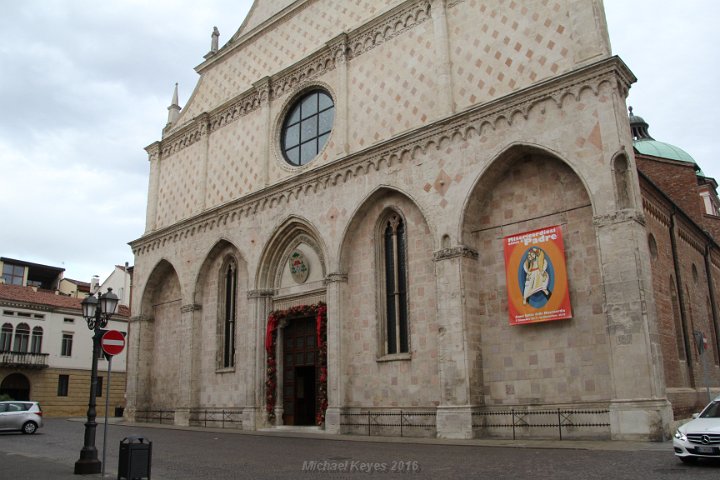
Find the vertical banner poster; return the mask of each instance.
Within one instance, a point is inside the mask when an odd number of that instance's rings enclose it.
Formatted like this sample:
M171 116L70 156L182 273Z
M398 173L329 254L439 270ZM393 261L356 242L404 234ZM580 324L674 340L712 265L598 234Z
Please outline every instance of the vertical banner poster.
M503 238L508 299L509 321L511 325L551 321L572 318L567 279L567 272L561 226L553 226L545 228L509 236Z

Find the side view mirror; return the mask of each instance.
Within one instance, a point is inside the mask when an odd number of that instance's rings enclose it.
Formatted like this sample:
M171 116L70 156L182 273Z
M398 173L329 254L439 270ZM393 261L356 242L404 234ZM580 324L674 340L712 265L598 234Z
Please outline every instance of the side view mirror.
M699 417L699 413L693 413L692 416L693 419L695 419Z

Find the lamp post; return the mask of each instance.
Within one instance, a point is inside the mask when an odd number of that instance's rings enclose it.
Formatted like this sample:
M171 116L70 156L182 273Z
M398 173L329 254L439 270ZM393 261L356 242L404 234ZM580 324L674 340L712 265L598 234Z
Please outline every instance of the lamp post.
M83 316L87 322L88 328L94 332L93 339L92 362L91 379L89 401L85 426L84 445L80 453L80 458L75 462L74 474L96 474L101 472L101 463L97 455L97 449L95 445L96 425L96 415L97 364L100 353L100 340L103 334L103 330L110 318L115 312L118 302L118 296L112 293L112 289L108 287L108 291L104 294L97 293L99 299L93 294L85 298L82 302Z

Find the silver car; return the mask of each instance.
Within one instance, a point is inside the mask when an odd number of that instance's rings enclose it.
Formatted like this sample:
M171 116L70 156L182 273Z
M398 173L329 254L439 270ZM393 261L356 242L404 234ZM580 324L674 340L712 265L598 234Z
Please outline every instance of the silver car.
M25 434L34 434L38 428L43 427L42 415L43 413L39 403L30 401L2 401L0 404L0 430L10 430L21 431Z
M720 458L720 396L718 396L705 407L700 414L694 414L692 420L680 426L674 436L673 443L675 454L680 460L686 463L693 463L699 458Z

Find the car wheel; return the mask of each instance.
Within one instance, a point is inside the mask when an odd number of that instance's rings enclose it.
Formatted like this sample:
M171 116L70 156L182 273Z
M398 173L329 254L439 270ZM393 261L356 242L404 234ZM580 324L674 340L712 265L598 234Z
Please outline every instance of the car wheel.
M684 457L679 457L682 462L686 464L692 464L696 463L698 459L697 457L686 456Z
M23 423L22 432L25 434L34 434L36 431L38 427L36 426L38 425L31 421L29 421L24 424Z

